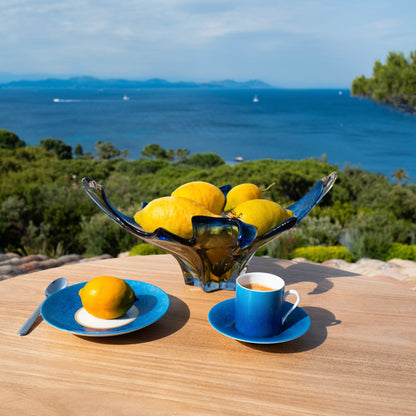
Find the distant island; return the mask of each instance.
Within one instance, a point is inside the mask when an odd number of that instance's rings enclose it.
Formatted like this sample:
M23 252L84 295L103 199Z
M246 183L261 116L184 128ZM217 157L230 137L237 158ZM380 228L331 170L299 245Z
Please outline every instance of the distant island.
M416 51L410 53L409 59L402 54L404 53L389 52L385 63L383 65L378 59L374 64L372 77L367 78L363 75L354 79L351 88L351 94L354 96L359 96L371 99L378 102L388 104L407 112L416 113Z
M216 88L239 89L269 89L274 87L260 80L252 80L241 82L230 80L225 80L205 82L201 83L181 81L177 82L170 82L166 80L155 78L142 81L138 80L112 79L102 79L86 76L74 77L67 79L52 78L41 80L26 80L14 81L0 84L0 88L34 88L57 89L99 89L103 88L126 89L149 88Z

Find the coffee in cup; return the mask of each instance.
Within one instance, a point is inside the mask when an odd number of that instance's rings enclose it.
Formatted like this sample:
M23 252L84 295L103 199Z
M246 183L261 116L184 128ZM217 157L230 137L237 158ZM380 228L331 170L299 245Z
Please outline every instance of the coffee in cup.
M242 285L246 288L251 290L260 291L268 291L273 290L273 288L266 286L263 285L258 283L248 283L244 285Z

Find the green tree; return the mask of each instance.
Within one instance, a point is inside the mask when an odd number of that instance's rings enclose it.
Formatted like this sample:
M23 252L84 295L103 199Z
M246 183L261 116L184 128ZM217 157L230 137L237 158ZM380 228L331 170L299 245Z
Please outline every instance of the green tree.
M354 79L351 88L352 95L368 97L379 102L387 103L408 111L416 112L416 52L411 52L408 59L400 52L389 52L384 64L377 60L373 67L373 77L367 78L363 75Z
M40 141L40 145L47 150L52 152L55 153L60 160L72 159L72 146L68 145L61 140L59 139L47 138Z
M171 150L167 150L163 149L160 145L156 144L149 144L144 147L141 152L142 156L149 158L161 159L168 160L172 160L174 157L174 152Z
M361 76L354 79L351 88L351 92L353 96L357 96L358 95L366 97L371 96L371 81L368 79L363 75L361 75Z
M96 151L95 154L100 160L109 160L116 157L120 156L120 150L117 149L112 143L108 142L97 141L95 144Z
M81 145L81 144L78 143L75 148L74 152L75 156L81 157L82 155L83 157L83 149Z
M175 150L175 156L179 159L185 159L190 153L189 149L185 148L181 149L179 149Z
M396 179L399 185L401 185L402 181L406 184L409 180L409 176L406 171L402 168L398 168L391 176L395 179Z
M0 129L0 148L9 149L14 149L16 148L23 147L26 145L24 141L20 140L18 136L14 133L10 131L2 129Z
M0 249L5 250L11 249L20 246L22 238L25 232L25 219L27 218L28 208L24 200L15 196L10 196L0 204Z
M115 256L121 252L128 251L137 243L137 238L127 232L102 213L98 213L89 218L91 219L84 218L81 224L82 230L80 234L80 238L85 247L85 254L88 256L94 256L104 254L109 254Z
M205 169L218 167L225 164L224 160L219 156L213 153L197 153L187 158L181 159L178 163L183 165L201 167Z

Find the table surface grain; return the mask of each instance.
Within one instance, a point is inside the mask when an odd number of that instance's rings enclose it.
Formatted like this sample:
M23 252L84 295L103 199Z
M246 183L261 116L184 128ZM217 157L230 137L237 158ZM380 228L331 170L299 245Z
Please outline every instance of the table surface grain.
M213 329L207 319L209 310L217 303L234 296L234 292L226 291L204 293L201 289L185 285L179 265L171 255L158 255L121 258L79 263L29 274L0 282L0 324L1 344L0 415L7 415L229 415L397 415L414 415L416 406L416 293L402 282L359 275L313 264L254 257L248 270L265 271L280 275L286 280L287 287L297 289L302 297L300 305L311 317L311 328L301 337L286 343L270 345L254 345L229 339ZM171 302L168 312L158 321L142 330L116 337L93 338L77 336L54 328L39 318L27 336L18 336L16 332L44 298L44 289L54 279L65 276L72 285L100 275L109 275L152 283L166 291Z

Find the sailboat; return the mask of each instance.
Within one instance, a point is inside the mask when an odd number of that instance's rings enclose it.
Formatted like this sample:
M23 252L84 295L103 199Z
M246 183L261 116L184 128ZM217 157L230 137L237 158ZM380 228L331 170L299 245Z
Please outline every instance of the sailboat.
M130 100L130 96L129 98L126 94L124 94L123 99L125 101Z
M259 102L258 96L256 94L253 99L253 102L256 102L254 103Z

